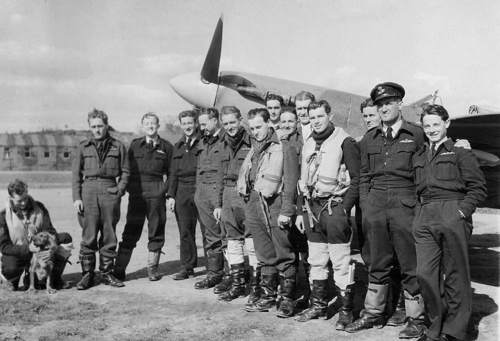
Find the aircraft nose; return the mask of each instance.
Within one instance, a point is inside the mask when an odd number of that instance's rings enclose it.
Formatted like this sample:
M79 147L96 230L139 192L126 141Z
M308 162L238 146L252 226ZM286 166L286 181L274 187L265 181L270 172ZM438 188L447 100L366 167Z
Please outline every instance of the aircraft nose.
M180 75L170 80L170 85L178 95L191 104L201 107L209 107L214 106L216 98L218 85L211 83L206 83L202 82L199 73L189 73Z

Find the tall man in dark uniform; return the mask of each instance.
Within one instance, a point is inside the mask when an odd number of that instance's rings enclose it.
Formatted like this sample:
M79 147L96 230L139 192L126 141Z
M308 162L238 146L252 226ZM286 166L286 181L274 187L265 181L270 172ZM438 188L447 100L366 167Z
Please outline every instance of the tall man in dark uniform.
M123 287L124 283L113 276L114 261L116 254L117 239L115 231L116 225L120 217L120 203L127 186L129 175L129 164L125 146L119 141L109 135L108 117L106 113L100 110L94 109L88 116L88 122L92 137L81 142L77 149L72 168L72 187L74 206L78 213L78 220L82 228L82 239L80 251L80 261L82 269L82 279L77 285L77 290L84 290L94 286L94 271L96 263L95 251L100 251L100 262L101 280L106 284L116 287Z
M197 113L193 110L182 111L178 116L181 128L184 134L174 146L171 168L168 181L168 206L170 211L175 212L179 232L180 244L180 262L181 267L178 273L173 275L173 280L183 280L195 274L193 269L197 266L196 226L198 219L198 212L194 200L196 185L196 175L198 146L200 139L198 134ZM204 225L200 224L201 230L204 236Z
M472 296L468 250L468 244L472 231L472 215L476 208L487 196L485 178L472 151L462 148L458 148L451 139L447 138L447 130L450 124L449 115L445 108L439 105L429 105L424 110L421 117L423 129L429 142L414 155L413 162L415 173L415 180L419 202L413 228L416 243L417 263L417 275L426 304L426 311L430 324L426 334L419 340L464 340L472 309Z
M412 160L413 154L425 143L422 128L402 120L401 106L405 91L399 84L388 82L377 85L372 91L370 95L380 114L382 125L367 132L360 142L361 157L360 192L360 203L363 210L364 221L370 243L369 285L365 300L365 307L360 318L347 326L345 331L354 332L375 326L383 326L386 322L385 314L392 269L395 264L395 254L400 265L402 278L402 285L405 291L405 303L408 320L406 327L399 334L399 338L410 338L419 337L423 332L424 305L416 277L416 263L415 244L412 234L411 228L416 200L413 178Z
M200 113L198 119L203 136L198 148L198 160L196 178L196 183L195 202L198 210L200 223L205 227L204 245L207 259L207 274L206 278L194 284L196 289L205 289L213 287L221 282L224 272L223 235L219 221L213 215L215 208L222 208L221 198L216 193L217 174L220 170L218 159L218 154L220 151L218 147L224 133L220 127L218 110L214 108L207 108Z
M125 280L125 272L133 251L141 235L145 219L148 219L148 276L151 281L158 281L161 277L158 271L159 260L165 237L166 211L165 203L167 188L167 184L164 178L169 176L169 170L173 146L158 135L159 126L159 117L153 113L147 113L141 118L142 129L146 136L132 140L128 153L130 168L130 177L128 187L129 197L127 217L116 261L114 273L118 279Z

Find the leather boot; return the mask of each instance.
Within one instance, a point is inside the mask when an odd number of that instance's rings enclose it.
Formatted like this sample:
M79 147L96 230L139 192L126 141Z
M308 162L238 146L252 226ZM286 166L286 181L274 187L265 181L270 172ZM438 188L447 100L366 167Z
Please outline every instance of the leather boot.
M280 276L280 295L282 299L280 304L276 316L283 318L293 317L295 310L295 303L293 297L295 291L296 281L296 277L284 277Z
M237 264L231 265L231 270L230 272L232 280L232 284L229 290L221 293L218 300L227 301L231 301L239 297L245 296L246 292L245 285L246 287L245 274L245 268L244 263L240 263L242 264Z
M365 299L365 308L362 312L360 318L344 327L344 331L351 333L357 332L361 330L375 327L380 328L384 326L386 321L385 312L388 290L388 284L379 284L369 283L368 290Z
M79 259L81 265L82 271L82 279L78 282L76 286L77 290L86 290L93 286L94 286L94 274L96 263L96 259L95 254L85 255L80 254Z
M67 262L68 262L67 258L65 258L57 254L55 256L54 262L54 266L52 272L52 287L57 290L63 289L67 289L70 287L70 283L65 282L62 278L63 273Z
M161 251L157 250L158 251L149 251L148 256L148 277L150 281L156 281L161 280L162 276L159 272L159 263Z
M125 285L122 281L116 278L113 274L114 259L106 256L100 255L100 263L101 281L103 284L112 286L113 287L124 287Z
M120 246L115 260L114 273L113 273L115 277L121 281L125 281L126 277L126 269L130 261L132 255L133 249L128 249L121 246Z
M336 330L344 330L347 325L353 322L353 313L352 315L354 293L353 286L349 284L344 291L341 290L339 294L339 298L342 304L341 308L339 310L339 314L338 319L335 326Z
M260 297L262 294L262 289L260 285L261 279L261 268L262 267L258 266L255 269L251 268L250 275L249 290L249 294L247 302L245 308L254 306L256 302L260 299Z
M189 278L189 276L194 276L194 271L191 269L181 269L181 270L173 275L172 276L173 279L176 280L184 280Z
M400 326L404 324L406 320L406 314L405 303L404 292L403 290L399 290L399 292L394 293L393 291L392 299L396 299L397 297L397 303L395 306L394 311L391 316L387 321L387 325L390 326ZM394 296L397 295L396 297Z
M202 280L195 283L194 286L195 289L208 289L213 287L218 284L222 281L223 271L222 272L224 260L223 255L220 251L219 253L207 253L207 273L206 277Z
M309 308L300 313L296 319L299 322L305 322L311 320L311 319L326 318L327 314L327 307L328 303L327 299L328 291L328 280L313 280L312 284L311 297L311 304Z
M254 305L250 306L247 305L245 310L249 312L267 312L276 305L276 294L278 283L277 279L278 275L276 272L271 274L262 274L261 276L262 280L261 281L262 293L259 299Z
M214 286L214 291L213 289L214 294L221 294L228 291L231 287L233 283L233 278L230 272L228 273L225 272L221 281L221 282Z
M426 329L424 322L424 304L422 296L419 294L413 296L406 292L405 293L405 304L406 312L408 316L407 323L404 328L400 331L399 336L400 339L408 339L421 337L425 333Z
M302 294L295 302L295 305L297 309L304 309L308 308L311 295L311 292L310 285L307 285L304 292ZM310 269L310 265L307 261L303 260L303 265L307 283L309 283Z

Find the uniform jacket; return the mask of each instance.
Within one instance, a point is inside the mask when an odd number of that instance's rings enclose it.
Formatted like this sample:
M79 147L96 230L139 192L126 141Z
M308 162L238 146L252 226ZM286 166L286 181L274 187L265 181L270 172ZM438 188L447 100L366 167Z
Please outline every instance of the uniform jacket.
M178 183L181 182L194 184L196 180L197 162L198 146L200 142L200 138L197 134L192 137L193 139L189 146L187 145L186 136L182 136L180 140L174 145L172 155L172 160L169 173L167 197L175 198L177 193Z
M471 150L466 149L454 146L454 142L450 138L440 145L435 155L431 157L428 144L426 144L413 156L413 166L415 170L415 180L418 195L427 199L441 200L457 198L457 194L464 199L460 200L459 207L466 217L470 217L480 203L486 199L487 193L485 178L474 155Z
M73 201L77 200L81 200L81 190L85 177L95 177L113 179L119 178L117 188L120 193L124 193L128 183L129 177L129 160L127 156L126 149L122 142L119 141L111 136L110 137L109 147L102 161L99 158L95 144L91 139L85 139L78 145L72 167L72 179Z
M422 128L413 124L403 121L402 125L392 142L387 141L382 130L381 126L372 129L368 131L359 143L361 156L360 183L360 201L363 201L367 194L370 187L377 186L397 188L401 188L412 186L414 182L412 159L417 150L424 144L424 134Z
M171 143L160 137L158 139L158 143L152 148L146 143L146 137L142 137L133 140L129 148L128 153L130 168L130 178L128 188L129 192L137 192L140 188L139 182L158 181L163 181L165 176L169 177L171 160L172 159L173 147ZM167 190L166 182L164 187L159 191L164 194Z
M227 138L227 134L223 137L221 142L218 146L219 150L219 171L217 175L216 192L218 195L216 204L222 207L222 197L225 184L231 183L234 187L238 179L240 169L251 147L250 137L249 133L245 131L241 141L235 150L232 149Z
M207 143L207 139L202 137L200 143L199 143L197 152L198 160L197 164L196 181L197 184L201 183L206 184L215 184L217 180L217 174L220 168L219 165L219 155L220 150L219 145L225 134L223 129L220 129L216 135L211 137Z

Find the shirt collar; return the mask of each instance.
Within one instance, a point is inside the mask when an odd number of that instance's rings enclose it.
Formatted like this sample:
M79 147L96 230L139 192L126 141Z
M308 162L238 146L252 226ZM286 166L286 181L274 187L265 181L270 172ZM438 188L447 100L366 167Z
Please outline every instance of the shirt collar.
M397 136L398 133L401 128L402 128L403 124L403 120L399 120L391 126L392 130L392 135L393 137ZM382 125L382 129L384 133L385 135L389 126Z

